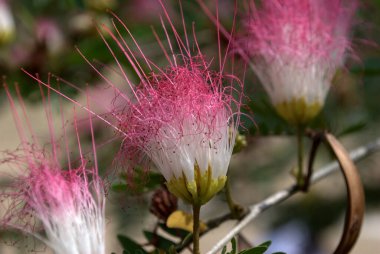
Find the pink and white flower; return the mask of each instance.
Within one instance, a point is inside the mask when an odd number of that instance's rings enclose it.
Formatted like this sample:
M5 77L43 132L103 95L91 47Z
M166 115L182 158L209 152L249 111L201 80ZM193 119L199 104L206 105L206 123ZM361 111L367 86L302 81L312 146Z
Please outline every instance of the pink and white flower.
M119 121L119 128L124 132L124 140L121 155L132 161L131 167L142 163L146 155L151 160L166 179L169 190L183 199L191 203L196 202L205 203L223 187L236 136L239 121L234 118L234 111L239 103L231 96L232 88L221 86L224 78L221 73L210 71L203 61L205 60L201 54L177 66L171 66L161 72L153 73L135 89L136 101L128 103L123 111L117 112Z
M117 125L123 136L123 143L120 155L127 161L131 170L137 165L146 166L148 161L152 162L166 179L168 189L175 195L192 204L202 205L209 201L225 184L227 171L231 157L240 121L240 110L242 94L242 84L236 77L223 73L225 57L219 56L219 64L220 68L217 72L210 69L210 64L200 50L194 33L193 39L194 43L191 48L187 34L184 21L185 41L180 38L162 2L160 0L165 15L175 37L180 54L175 54L164 24L163 25L170 51L165 50L162 42L158 39L159 44L170 65L165 68L160 68L149 60L142 52L139 46L135 44L139 51L145 65L151 71L147 73L142 71L141 64L122 38L117 38L118 30L115 34L109 29L105 29L118 45L134 69L140 79L140 84L136 86L132 84L120 65L120 70L123 74L132 91L130 96L118 96L126 98L124 109L116 108L113 113L116 117ZM192 48L196 48L196 52L192 53ZM125 25L118 19L123 26L127 29Z
M349 32L356 6L356 0L264 0L259 7L252 2L250 14L245 21L246 36L240 39L241 44L251 59L252 66L279 113L290 122L301 124L313 118L320 110L323 105L327 93L331 85L331 81L337 69L343 66L347 53L351 48Z
M11 170L2 174L10 181L0 192L0 227L7 229L15 229L34 236L42 241L57 254L105 254L105 208L104 187L102 181L98 175L96 162L91 167L82 155L80 145L79 150L81 155L78 161L73 162L70 158L66 140L65 145L68 158L68 166L63 166L58 155L59 149L58 140L55 139L50 110L46 110L50 132L51 143L42 147L38 144L29 121L26 116L25 105L21 102L22 111L26 118L27 128L24 128L21 121L14 102L7 88L6 89L22 144L17 152L6 152L6 157L0 161L4 166L8 165ZM27 140L27 132L30 132L31 140ZM66 132L63 137L66 139Z

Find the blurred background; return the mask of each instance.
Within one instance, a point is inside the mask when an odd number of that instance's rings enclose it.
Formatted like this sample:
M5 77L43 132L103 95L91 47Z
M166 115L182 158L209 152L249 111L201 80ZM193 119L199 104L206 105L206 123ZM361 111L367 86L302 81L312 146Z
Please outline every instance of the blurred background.
M9 85L18 82L27 106L30 118L40 139L47 138L47 126L38 123L45 118L38 85L19 68L23 68L32 74L38 73L43 81L51 73L83 88L88 84L95 109L99 114L113 103L113 93L106 89L107 85L77 51L76 47L105 75L123 90L127 90L127 84L119 75L115 61L96 30L104 25L112 28L112 15L106 10L112 10L126 24L141 47L145 55L159 66L168 65L164 55L153 35L152 26L167 47L167 42L160 22L161 6L156 0L12 0L0 0L0 74ZM313 123L315 129L327 129L339 137L348 150L379 138L380 118L379 102L380 86L380 0L361 0L355 26L352 32L354 53L347 61L346 67L337 73L324 110ZM275 112L258 80L248 68L245 77L245 91L248 98L245 109L250 115L253 111L253 121L245 118L242 133L247 137L248 147L233 157L229 172L233 196L239 204L248 206L293 183L290 172L296 165L296 150L294 132ZM335 174L312 187L309 193L296 195L282 204L263 213L242 232L240 242L253 246L270 239L273 243L270 251L282 251L289 254L304 253L315 254L330 253L335 247L342 231L346 196L344 183L341 174ZM158 219L149 212L150 200L156 185L131 191L118 172L111 177L118 183L109 190L107 212L107 253L122 253L122 248L117 239L118 234L126 235L140 243L148 242L142 230L152 231ZM380 159L377 153L358 163L366 194L366 214L360 238L352 253L359 254L378 254L378 243L380 239ZM200 48L215 69L218 61L217 36L215 27L201 10L195 1L183 1L183 10L189 36L193 20ZM116 167L113 159L120 145L117 141L108 143L114 134L111 129L100 122L96 124L99 162L105 175ZM17 148L19 142L4 90L0 87L0 150L11 150ZM0 253L25 253L31 249L45 253L51 252L35 240L28 239L21 242L0 244ZM229 211L223 195L219 195L202 210L202 217L207 220ZM201 241L203 251L207 250L233 226L233 222L227 222L204 237ZM229 29L232 25L234 4L232 0L219 0L220 21ZM180 34L184 35L178 1L165 1L166 8ZM73 98L85 103L85 95L61 81L61 91ZM133 81L138 82L137 76L119 50L117 57ZM239 57L229 54L230 59L234 59L235 74L243 78L245 66ZM316 169L333 159L323 147L319 152ZM237 33L242 32L240 22L245 12L243 3L239 8L237 16ZM117 25L128 44L134 44L124 28ZM59 96L52 94L52 103L59 115ZM85 125L80 131L84 138L90 140L89 129ZM105 33L105 38L114 49L118 47ZM65 111L70 114L72 105L64 102ZM0 237L8 238L10 232L0 232ZM223 50L229 42L222 38ZM182 209L191 210L184 204L179 204ZM77 113L85 116L86 112Z

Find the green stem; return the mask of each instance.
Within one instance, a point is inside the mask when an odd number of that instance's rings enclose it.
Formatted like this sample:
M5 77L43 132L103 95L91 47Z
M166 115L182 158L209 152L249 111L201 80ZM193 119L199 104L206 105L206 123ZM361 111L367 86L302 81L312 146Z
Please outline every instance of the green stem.
M199 242L200 234L200 209L202 207L198 204L193 204L193 254L200 254L200 246Z
M298 126L297 129L297 144L298 156L298 160L297 179L297 184L299 188L303 189L305 182L303 171L303 166L304 146L303 138L304 134L304 129L302 126Z
M232 198L231 192L231 188L229 182L228 178L225 184L225 193L227 202L231 212L232 213L234 212L234 208L235 204Z
M226 200L228 204L232 217L232 218L237 219L239 219L242 215L244 212L244 208L234 202L232 197L231 190L231 186L230 186L228 178L227 179L225 186L225 192Z

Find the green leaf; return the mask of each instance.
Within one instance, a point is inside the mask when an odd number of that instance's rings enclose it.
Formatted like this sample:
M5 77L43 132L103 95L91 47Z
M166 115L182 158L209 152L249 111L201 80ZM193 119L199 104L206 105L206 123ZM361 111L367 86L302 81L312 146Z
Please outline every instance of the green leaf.
M178 254L178 253L175 246L173 245L169 247L171 248L168 249L168 254Z
M227 252L227 245L223 247L222 254L236 254L237 252L237 245L236 240L237 239L233 238L231 240L231 248L232 248L231 252Z
M256 99L248 104L253 114L254 125L249 128L250 133L254 135L258 134L262 136L273 135L281 135L288 134L294 132L289 124L283 119L279 116L266 95Z
M364 63L362 63L359 65L353 66L350 71L351 71L351 73L363 75L368 76L376 76L380 75L380 58L376 57L371 57L373 58L367 58Z
M143 231L144 235L149 242L151 244L158 248L163 250L167 250L170 249L171 245L172 246L177 244L159 235L149 231Z
M84 9L85 5L83 1L84 0L77 0L75 1L77 6L82 9Z
M260 247L258 246L262 247L266 247L269 248L271 244L271 241L267 241L263 243L262 243L256 247Z
M265 253L268 248L267 247L259 246L257 247L255 247L250 249L244 250L238 254L261 254Z
M240 252L239 254L261 254L265 253L271 244L271 241L267 241L257 246L250 249L247 249Z
M150 172L148 176L148 181L145 186L146 189L150 190L154 189L159 186L164 182L164 179L162 175L158 173L152 172Z
M117 237L120 243L124 249L123 254L137 253L142 254L148 254L140 245L128 237L123 235L117 235Z
M345 128L336 135L339 137L341 137L350 134L360 131L365 128L367 124L366 121L362 120L364 121L359 121L352 124Z
M221 254L226 254L227 250L227 246L225 245L223 248L223 249Z
M232 251L231 250L230 254L236 254L237 252L237 246L236 239L234 238L231 239Z
M127 184L123 183L116 183L111 186L113 187L111 187L113 191L118 192L122 192L127 191Z

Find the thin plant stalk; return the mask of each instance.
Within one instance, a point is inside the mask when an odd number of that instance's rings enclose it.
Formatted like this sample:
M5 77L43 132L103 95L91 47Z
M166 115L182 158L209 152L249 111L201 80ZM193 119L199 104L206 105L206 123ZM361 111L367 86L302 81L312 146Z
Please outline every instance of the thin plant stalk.
M230 210L232 217L232 218L237 219L241 218L244 213L244 208L235 202L234 201L232 197L231 191L231 187L228 178L227 179L224 189L225 187L225 194L226 200Z
M305 181L303 170L304 152L304 139L303 141L304 134L304 130L303 126L298 126L297 129L297 161L298 161L296 177L298 187L302 189L304 189Z
M199 204L193 204L193 253L196 254L200 254L200 242L199 244L200 236L200 211L201 205Z

